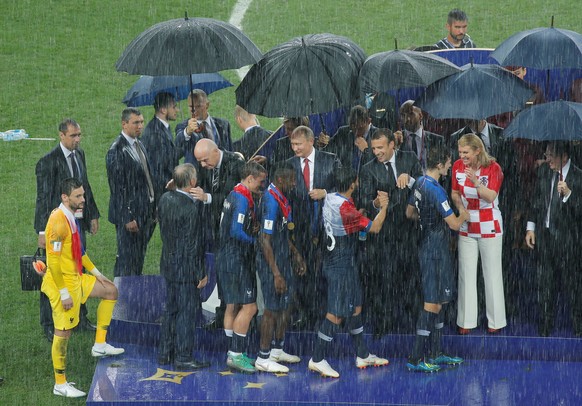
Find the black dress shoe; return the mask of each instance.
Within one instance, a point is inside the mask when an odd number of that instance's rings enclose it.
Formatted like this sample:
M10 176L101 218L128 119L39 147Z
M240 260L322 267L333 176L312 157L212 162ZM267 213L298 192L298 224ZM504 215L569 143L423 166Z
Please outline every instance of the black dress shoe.
M82 331L90 331L94 332L96 330L96 326L89 321L89 320L85 318L81 320L80 321L77 327L77 328Z
M174 362L174 366L179 370L195 370L209 367L211 363L203 361L198 361L194 359L192 359L194 360L182 362L184 361L176 361Z
M53 342L54 332L54 328L51 326L42 326L44 336L45 336L48 341L48 342L52 343Z

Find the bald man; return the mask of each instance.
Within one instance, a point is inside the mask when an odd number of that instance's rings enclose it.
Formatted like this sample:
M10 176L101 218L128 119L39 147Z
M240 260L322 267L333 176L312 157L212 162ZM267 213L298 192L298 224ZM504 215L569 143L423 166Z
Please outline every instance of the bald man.
M240 106L236 106L234 114L236 122L239 128L244 131L244 135L238 140L233 143L233 150L242 153L245 160L249 160L255 154L268 158L274 153L276 139L273 137L257 152L259 148L270 136L271 132L266 130L261 127L255 115L248 112ZM260 163L264 165L266 158Z
M210 219L211 228L208 233L209 237L209 252L216 252L219 245L218 241L220 220L223 203L236 184L240 182L240 171L245 163L240 154L221 150L211 139L199 139L194 148L194 155L199 167L199 173L198 186L192 192L195 198L204 202L206 217ZM216 308L216 318L213 326L209 325L208 327L222 327L224 307ZM219 297L222 297L220 284L218 284Z
M394 135L399 145L399 150L404 151L410 151L415 153L423 169L423 173L426 173L426 158L430 150L437 144L444 144L444 138L440 135L430 132L424 130L422 122L423 114L420 108L414 105L414 100L407 100L401 105L399 110L401 121L404 131L396 131Z

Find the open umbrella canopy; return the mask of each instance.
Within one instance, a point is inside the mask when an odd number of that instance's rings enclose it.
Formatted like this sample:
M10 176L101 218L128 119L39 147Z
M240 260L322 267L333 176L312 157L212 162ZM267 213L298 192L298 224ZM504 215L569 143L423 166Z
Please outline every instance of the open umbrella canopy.
M136 37L126 48L116 64L116 70L129 73L156 76L181 75L185 76L195 73L205 73L238 68L255 63L261 58L262 54L256 46L244 33L234 26L225 22L208 18L190 18L189 17L161 22L151 27Z
M395 90L404 88L425 87L434 82L453 73L459 72L460 68L454 64L439 56L432 54L407 50L394 50L375 54L367 58L360 71L359 78L360 91L367 93L384 92L390 90Z
M512 138L521 138L542 141L554 141L563 140L565 141L582 140L582 103L569 102L561 100L532 106L518 114L504 131L504 136Z
M173 94L176 100L181 100L187 98L190 91L190 79L194 88L200 89L204 90L206 94L210 94L215 91L232 86L232 83L218 73L206 73L202 74L193 74L190 78L187 76L141 76L128 91L122 101L129 107L135 107L147 105L152 105L156 94L163 92L167 92Z
M359 95L357 83L359 71L366 57L364 51L350 39L332 34L311 34L296 38L275 47L265 54L263 58L252 67L237 89L236 94L237 104L252 113L269 117L292 116L301 116L332 111L344 106L351 105Z
M435 118L481 119L509 111L521 110L534 93L525 82L510 72L497 65L480 65L468 64L463 66L459 72L441 79L426 88L426 92L414 101L417 106L426 111Z
M548 28L537 28L517 33L501 43L490 56L504 66L522 66L540 69L569 68L582 68L582 35L574 31L552 27Z

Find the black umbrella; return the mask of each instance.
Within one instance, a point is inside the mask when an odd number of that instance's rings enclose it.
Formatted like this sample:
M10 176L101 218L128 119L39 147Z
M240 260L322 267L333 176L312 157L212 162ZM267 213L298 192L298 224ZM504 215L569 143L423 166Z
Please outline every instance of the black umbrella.
M466 64L459 72L444 78L428 86L425 93L416 100L415 105L428 112L432 117L439 118L481 119L505 112L524 109L525 104L532 96L534 92L527 86L525 82L510 72L497 65L480 65Z
M563 29L553 28L553 17L551 28L536 28L531 30L523 31L513 35L502 43L491 53L491 57L504 66L522 66L540 69L569 68L582 68L582 35L574 31Z
M313 34L295 38L275 47L264 55L262 59L253 66L236 90L236 103L252 113L269 117L292 116L302 116L328 112L354 103L359 94L357 84L359 71L365 59L365 52L348 38L331 34Z
M383 92L405 88L424 87L444 77L460 71L459 67L445 59L436 55L422 52L406 50L394 50L375 54L367 58L360 71L359 78L359 85L362 92L368 93Z
M190 18L186 17L182 19L175 19L156 24L137 36L126 48L116 64L116 70L129 73L156 76L180 75L185 76L195 73L205 73L237 68L254 63L260 59L262 55L260 51L252 41L241 31L231 24L218 20L206 18Z
M521 138L539 141L555 141L562 140L567 141L582 140L582 103L569 102L562 100L535 105L521 112L515 117L504 131L505 136L511 138Z
M191 90L191 83L194 88L201 89L207 94L233 85L224 77L218 73L204 73L202 74L193 74L190 78L187 76L141 76L128 91L122 102L129 107L134 107L148 105L152 105L156 94L162 92L168 92L174 95L176 100L181 100L186 98Z

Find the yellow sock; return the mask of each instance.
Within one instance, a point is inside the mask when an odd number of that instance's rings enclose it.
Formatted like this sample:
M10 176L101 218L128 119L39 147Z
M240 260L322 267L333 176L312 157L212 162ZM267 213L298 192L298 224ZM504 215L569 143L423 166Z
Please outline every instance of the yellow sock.
M106 342L106 338L107 330L111 321L112 317L113 310L117 300L110 300L102 299L97 309L97 326L95 340L95 344L101 344Z
M54 334L51 353L52 357L55 379L56 384L62 384L66 383L66 377L65 373L66 365L66 358L68 342L68 338L58 336Z

